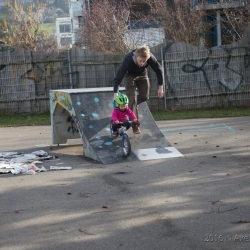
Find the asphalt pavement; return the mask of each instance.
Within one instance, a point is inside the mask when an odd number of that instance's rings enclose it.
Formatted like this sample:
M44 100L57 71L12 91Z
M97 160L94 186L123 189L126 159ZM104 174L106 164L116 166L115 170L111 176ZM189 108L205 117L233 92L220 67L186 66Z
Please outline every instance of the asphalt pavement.
M161 121L156 123L170 143L182 153L185 157L105 165L83 157L83 148L80 140L70 140L67 145L51 145L51 126L13 127L0 128L0 152L13 151L28 153L42 149L55 158L43 161L42 165L47 168L51 166L71 166L72 170L49 171L32 175L0 174L0 250L113 250L117 249L126 250L225 250L250 249L250 201L249 197L250 185L250 158L249 151L250 117L238 117L236 118L175 120L171 121Z

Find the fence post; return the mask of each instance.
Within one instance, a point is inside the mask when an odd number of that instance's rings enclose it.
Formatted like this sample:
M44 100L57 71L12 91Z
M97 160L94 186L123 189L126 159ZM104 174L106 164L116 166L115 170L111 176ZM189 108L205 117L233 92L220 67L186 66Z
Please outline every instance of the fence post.
M164 99L164 108L166 111L166 105L167 107L166 100L166 94L165 89L166 91L165 84L165 69L164 58L163 49L161 46L161 57L162 63L163 77L163 85Z
M70 50L68 47L68 62L69 70L70 84L70 88L72 89L73 88L72 77L71 63Z

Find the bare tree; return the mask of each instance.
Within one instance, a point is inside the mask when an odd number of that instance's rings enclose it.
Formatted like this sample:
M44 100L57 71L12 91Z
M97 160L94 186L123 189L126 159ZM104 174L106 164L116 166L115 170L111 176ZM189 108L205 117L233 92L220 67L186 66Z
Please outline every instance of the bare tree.
M249 24L250 22L250 5L247 0L242 6L235 8L234 5L234 1L233 1L228 0L227 6L224 8L220 10L221 19L222 39L222 43L225 44L230 44L235 41L243 38L244 32Z
M17 47L31 50L32 51L45 51L49 48L56 47L56 39L51 35L47 32L41 29L43 22L44 18L44 14L46 10L46 5L42 3L38 2L36 4L32 3L29 4L26 11L23 8L23 4L18 4L16 0L13 3L7 2L8 11L8 15L6 20L0 24L0 28L6 32L4 38L7 44L14 47Z
M190 0L175 0L171 1L163 0L127 0L123 1L107 0L103 1L97 0L93 0L89 11L84 10L84 20L83 27L81 31L82 39L82 45L97 51L104 52L123 54L136 45L137 41L132 41L133 39L138 39L138 37L132 35L136 30L130 28L145 29L150 24L152 24L163 29L165 33L165 38L176 41L189 43L195 45L199 45L200 41L200 36L210 29L214 24L204 22L206 15L205 10L196 11L190 10ZM133 42L129 44L126 41L126 39Z
M151 0L129 0L123 1L107 0L103 1L97 0L92 0L90 10L84 10L84 22L81 30L80 31L81 41L80 45L85 46L93 50L107 53L122 54L139 45L139 43L143 38L145 29L149 22L153 22L155 18L151 8L151 6L155 6Z
M86 46L90 49L101 52L114 53L122 54L129 49L125 42L123 38L124 34L127 30L127 27L124 19L127 13L126 7L123 5L118 5L115 0L103 1L97 0L93 0L91 6L90 11L84 11L84 25L80 32L82 39L81 38L82 45Z
M176 41L180 42L184 42L198 46L200 43L200 39L206 31L210 31L208 30L215 25L213 22L206 22L207 13L203 8L198 11L190 9L190 0L173 0L171 4L167 3L166 6L166 11L164 15L164 20L163 24L166 38Z

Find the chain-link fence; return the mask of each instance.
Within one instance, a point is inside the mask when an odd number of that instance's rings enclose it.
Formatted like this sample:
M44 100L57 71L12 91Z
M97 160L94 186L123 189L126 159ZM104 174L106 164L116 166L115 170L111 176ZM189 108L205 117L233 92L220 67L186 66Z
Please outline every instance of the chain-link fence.
M198 49L190 46L188 51L184 50L184 45L175 43L170 47L165 55L165 70L167 78L168 87L167 94L167 107L170 109L193 109L219 107L236 107L249 106L250 100L250 83L249 78L250 70L249 66L250 62L249 46L227 47L218 47L211 49Z
M249 106L249 82L250 48L239 43L237 47L224 47L209 49L202 49L183 43L175 43L171 41L164 41L164 43L152 48L151 51L156 57L164 69L165 95L162 100L157 97L158 86L156 76L152 69L148 68L150 83L150 98L148 103L150 110L161 110L192 109L217 107L244 106ZM113 81L124 56L106 55L91 51L76 48L56 53L38 53L7 47L2 47L0 61L0 113L39 113L50 110L49 91L59 89L113 87Z

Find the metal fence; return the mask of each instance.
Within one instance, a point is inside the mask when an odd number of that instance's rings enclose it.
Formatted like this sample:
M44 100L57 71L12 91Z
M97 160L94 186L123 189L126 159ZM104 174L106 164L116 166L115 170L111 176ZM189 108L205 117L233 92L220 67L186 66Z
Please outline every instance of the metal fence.
M242 43L232 46L209 49L199 48L183 43L175 43L171 41L164 41L164 43L152 48L152 52L163 66L165 83L165 96L162 100L157 97L157 91L158 87L155 73L149 68L149 76L151 84L149 106L150 110L160 110L193 109L217 107L230 107L249 106L250 101L249 91L250 77L250 48ZM29 51L7 47L0 47L0 113L39 113L50 110L49 89L90 88L107 87L113 85L113 80L124 56L106 55L91 51L76 48L56 53L33 53Z
M123 56L101 54L96 52L75 48L69 50L56 53L35 53L21 49L17 49L9 47L0 47L0 53L2 53L0 57L0 113L40 113L45 111L49 111L49 90L77 88L95 88L112 86L114 79L122 60Z
M20 49L16 49L8 47L2 47L2 54L0 57L0 109L1 113L23 113L32 112L34 113L49 110L49 90L59 88L68 88L70 87L68 79L69 79L67 52L52 54L44 54L34 53Z
M175 43L170 46L165 56L165 69L168 83L167 98L167 107L171 109L194 109L220 107L236 107L249 106L250 102L250 81L249 77L250 71L250 47L241 45L228 47L218 47L211 49L200 49L190 46L186 48L187 44Z

